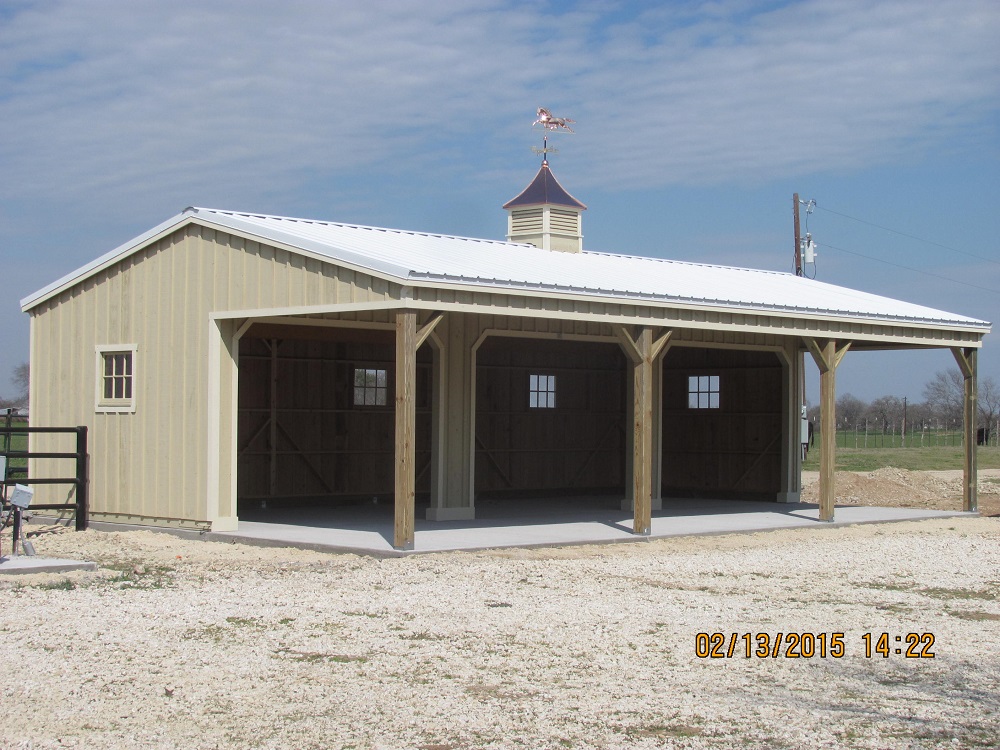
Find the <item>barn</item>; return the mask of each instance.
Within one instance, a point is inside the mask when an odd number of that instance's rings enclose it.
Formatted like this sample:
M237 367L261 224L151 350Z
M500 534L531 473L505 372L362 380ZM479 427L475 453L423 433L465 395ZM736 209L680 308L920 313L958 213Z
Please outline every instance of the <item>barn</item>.
M412 549L417 515L441 521L474 519L477 500L599 496L634 512L634 532L649 533L650 515L667 498L752 498L794 503L799 497L803 367L812 360L821 370L822 425L834 426L835 370L848 350L950 348L966 378L966 412L975 415L976 355L990 326L982 321L783 273L583 251L582 203L565 191L544 160L535 178L509 203L506 242L203 208L189 208L21 301L30 318L32 425L87 425L90 430L91 516L105 522L231 531L251 508L299 503L333 507L374 500L393 506L394 546ZM833 432L821 455L821 519L833 519ZM976 509L975 450L966 454L966 509ZM32 450L44 450L46 435L34 435Z

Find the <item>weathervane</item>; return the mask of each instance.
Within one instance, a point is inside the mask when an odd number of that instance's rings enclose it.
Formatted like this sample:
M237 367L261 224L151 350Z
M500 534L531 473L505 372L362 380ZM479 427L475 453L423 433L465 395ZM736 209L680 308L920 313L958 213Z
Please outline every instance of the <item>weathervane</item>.
M553 116L549 110L543 107L539 107L536 112L537 118L532 124L533 127L540 125L545 134L543 138L543 147L540 149L533 147L532 152L543 155L543 161L547 153L558 153L557 149L548 147L547 142L549 132L567 132L572 133L576 132L569 125L569 123L575 123L575 120L567 118Z

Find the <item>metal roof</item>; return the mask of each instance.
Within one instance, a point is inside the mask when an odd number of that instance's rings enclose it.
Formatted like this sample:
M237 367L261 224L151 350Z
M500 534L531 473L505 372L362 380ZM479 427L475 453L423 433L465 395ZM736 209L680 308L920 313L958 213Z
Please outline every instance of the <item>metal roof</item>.
M791 312L828 317L882 320L989 330L989 322L784 273L596 252L569 253L543 250L524 244L202 208L191 208L21 301L23 311L139 249L160 236L193 222L228 230L391 277L405 283L521 290L543 294L565 294L676 305L691 305L734 311Z

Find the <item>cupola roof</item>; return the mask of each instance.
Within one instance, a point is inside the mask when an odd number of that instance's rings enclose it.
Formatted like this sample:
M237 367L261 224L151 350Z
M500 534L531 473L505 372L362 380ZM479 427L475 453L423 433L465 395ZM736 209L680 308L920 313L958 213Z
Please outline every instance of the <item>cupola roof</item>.
M549 167L547 160L543 160L541 167L531 183L516 197L503 205L504 209L535 205L560 205L585 210L587 206L571 195L561 186Z

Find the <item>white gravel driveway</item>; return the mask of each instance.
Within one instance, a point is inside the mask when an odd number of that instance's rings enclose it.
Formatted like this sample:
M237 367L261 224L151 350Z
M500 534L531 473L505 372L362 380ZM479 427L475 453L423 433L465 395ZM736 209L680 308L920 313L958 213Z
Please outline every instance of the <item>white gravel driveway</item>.
M190 541L150 532L49 534L35 540L40 554L94 559L103 565L101 572L0 579L2 644L0 748L162 748L612 748L997 747L1000 734L1000 519L966 518L832 529L810 529L593 547L441 554L385 559ZM779 633L843 634L844 657L744 657L742 636ZM695 653L698 632L737 635L733 657L699 658ZM894 653L909 633L934 635L931 658L908 658ZM864 634L889 633L889 656L866 657Z

